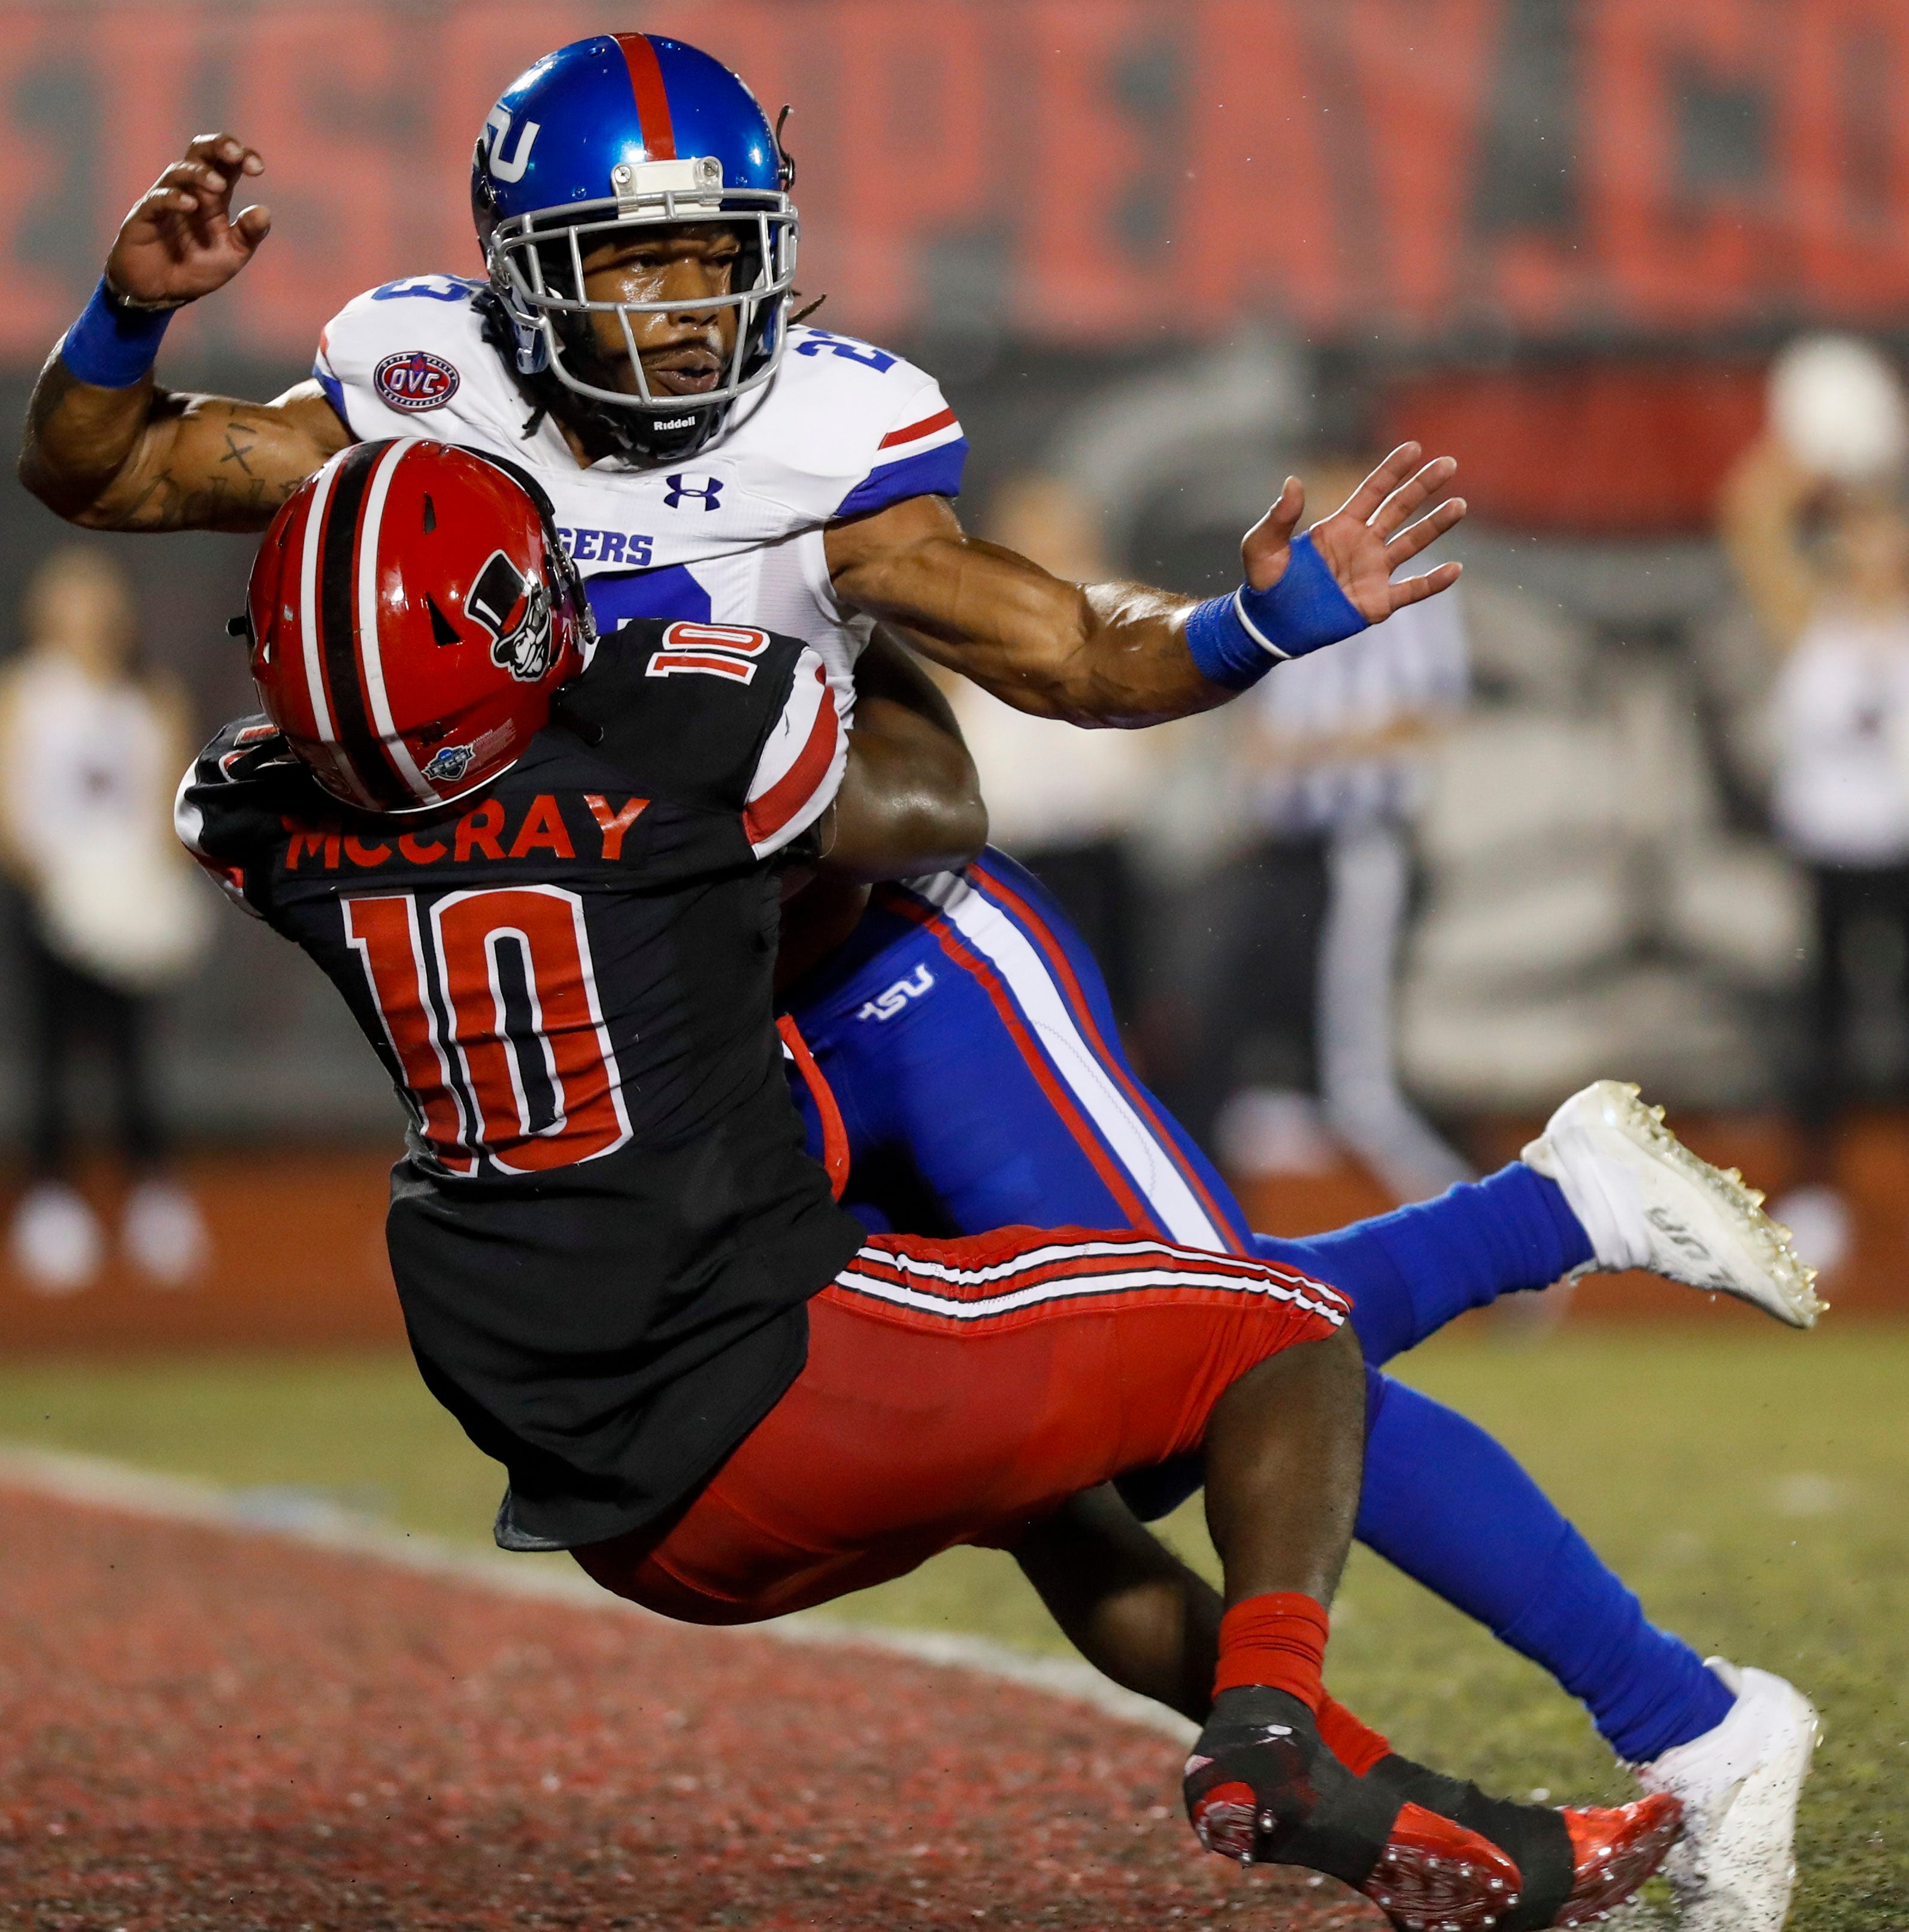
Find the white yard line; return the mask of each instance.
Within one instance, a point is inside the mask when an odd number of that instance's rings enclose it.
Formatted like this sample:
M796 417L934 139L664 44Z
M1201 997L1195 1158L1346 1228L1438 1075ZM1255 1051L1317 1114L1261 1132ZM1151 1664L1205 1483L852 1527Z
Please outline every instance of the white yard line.
M0 1488L12 1487L119 1513L290 1541L515 1598L554 1600L591 1610L648 1618L652 1614L605 1592L566 1562L489 1552L406 1532L297 1490L236 1490L101 1458L0 1443ZM1024 1685L1159 1732L1184 1746L1196 1736L1196 1726L1178 1714L1110 1683L1083 1661L1039 1657L978 1636L881 1628L810 1612L740 1628L787 1642L875 1650Z

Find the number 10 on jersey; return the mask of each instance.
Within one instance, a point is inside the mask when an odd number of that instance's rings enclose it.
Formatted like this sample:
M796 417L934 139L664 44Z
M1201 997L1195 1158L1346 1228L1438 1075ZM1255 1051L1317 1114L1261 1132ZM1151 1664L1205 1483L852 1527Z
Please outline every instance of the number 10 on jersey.
M533 1173L599 1157L625 1144L630 1134L614 1050L602 1017L581 896L554 886L536 885L451 892L434 900L422 917L416 895L347 898L342 906L346 942L359 956L423 1138L447 1170L470 1176L487 1160L505 1173Z

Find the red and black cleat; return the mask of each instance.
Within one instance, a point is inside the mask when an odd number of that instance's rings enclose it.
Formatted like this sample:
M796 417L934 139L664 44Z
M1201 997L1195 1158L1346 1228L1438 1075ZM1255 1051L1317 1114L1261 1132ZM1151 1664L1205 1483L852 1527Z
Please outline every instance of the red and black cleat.
M1320 1744L1309 1712L1291 1697L1262 1688L1224 1692L1185 1769L1184 1794L1193 1828L1205 1848L1245 1864L1265 1862L1300 1865L1338 1877L1372 1898L1404 1932L1494 1932L1519 1906L1523 1883L1517 1862L1491 1839L1370 1780L1357 1779Z
M1676 1801L1652 1797L1616 1809L1559 1809L1511 1804L1394 1755L1380 1761L1361 1781L1385 1788L1414 1806L1456 1821L1502 1850L1516 1862L1523 1876L1522 1896L1501 1913L1496 1932L1538 1932L1538 1928L1578 1927L1596 1922L1626 1900L1661 1865L1682 1828L1682 1808Z
M1384 1849L1369 1877L1357 1888L1380 1906L1394 1925L1409 1932L1492 1932L1520 1903L1522 1876L1516 1862L1490 1840L1414 1803L1402 1806Z
M1571 1894L1553 1924L1559 1928L1574 1928L1598 1922L1630 1898L1643 1883L1658 1870L1682 1829L1682 1802L1667 1793L1658 1793L1616 1809L1566 1810L1563 1814L1571 1842L1574 1880Z
M1681 1830L1681 1805L1662 1794L1616 1809L1574 1810L1511 1804L1394 1755L1356 1778L1321 1745L1309 1711L1284 1694L1250 1687L1223 1693L1185 1769L1184 1792L1189 1817L1204 1847L1244 1864L1265 1862L1299 1865L1337 1876L1376 1902L1398 1932L1532 1932L1587 1925L1607 1916L1658 1869Z

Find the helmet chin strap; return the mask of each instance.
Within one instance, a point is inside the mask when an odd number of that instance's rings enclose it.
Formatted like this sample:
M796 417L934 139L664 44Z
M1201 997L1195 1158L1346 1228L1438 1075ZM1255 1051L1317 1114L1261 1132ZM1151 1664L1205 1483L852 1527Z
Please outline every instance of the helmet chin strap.
M725 407L713 405L674 412L669 419L674 423L678 416L689 416L690 422L665 430L653 426L648 410L616 410L604 405L586 404L592 422L601 423L615 436L626 454L648 466L689 459L717 438L728 414Z
M608 442L612 452L647 466L688 460L719 436L731 406L725 402L704 403L695 396L671 399L668 406L633 404L621 406L581 396L554 380L548 386L553 392L551 412L597 442Z
M685 398L680 414L693 418L680 428L658 434L651 429L651 418L666 412L638 408L620 408L586 399L557 380L551 370L547 342L542 327L524 322L493 288L485 290L483 306L485 339L510 362L532 408L574 430L597 455L618 455L646 466L690 459L718 437L726 419L727 410L720 404L697 406L693 398Z

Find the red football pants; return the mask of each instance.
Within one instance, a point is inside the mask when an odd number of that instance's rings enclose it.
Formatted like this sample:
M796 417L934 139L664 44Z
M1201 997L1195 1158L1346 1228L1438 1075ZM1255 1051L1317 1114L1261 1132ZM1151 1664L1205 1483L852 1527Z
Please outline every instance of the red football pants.
M1349 1304L1332 1289L1283 1266L1169 1245L1132 1232L1010 1228L958 1240L875 1236L836 1281L810 1302L809 1358L802 1374L684 1511L666 1522L574 1552L591 1576L614 1592L672 1618L707 1624L750 1622L809 1606L908 1572L940 1550L963 1542L1007 1545L1070 1497L1119 1474L1199 1448L1217 1399L1255 1365L1291 1346L1328 1336L1345 1322Z

